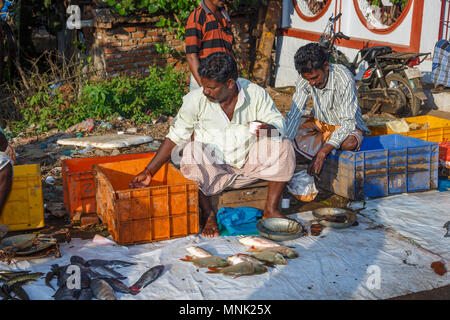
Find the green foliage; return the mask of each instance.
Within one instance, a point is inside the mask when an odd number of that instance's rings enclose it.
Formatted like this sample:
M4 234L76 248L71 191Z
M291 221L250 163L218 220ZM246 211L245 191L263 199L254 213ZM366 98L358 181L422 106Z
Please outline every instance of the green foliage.
M102 0L105 2L121 15L126 16L136 12L142 12L150 14L155 14L166 15L156 25L160 27L165 27L169 29L169 32L175 32L180 39L184 36L185 26L190 13L199 5L200 0Z
M77 99L75 94L68 93L66 89L57 89L53 91L47 88L42 88L33 96L28 98L29 107L21 111L23 120L12 124L15 135L27 127L34 124L40 132L56 128L63 130L73 125L90 118L101 120L108 120L120 115L125 118L134 120L137 124L146 123L151 123L151 118L155 118L160 115L175 115L182 103L182 98L186 93L185 89L187 86L186 75L182 72L175 71L171 66L165 68L149 67L150 75L143 77L129 77L122 76L103 81L85 84Z

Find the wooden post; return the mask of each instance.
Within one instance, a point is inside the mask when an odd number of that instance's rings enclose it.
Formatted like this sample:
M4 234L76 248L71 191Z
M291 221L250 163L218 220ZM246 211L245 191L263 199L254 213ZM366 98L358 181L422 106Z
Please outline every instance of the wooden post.
M260 40L257 48L255 65L253 71L253 77L256 83L262 86L266 86L269 76L270 69L271 63L271 54L275 38L275 34L277 27L278 22L281 15L282 1L280 0L270 0L269 2Z

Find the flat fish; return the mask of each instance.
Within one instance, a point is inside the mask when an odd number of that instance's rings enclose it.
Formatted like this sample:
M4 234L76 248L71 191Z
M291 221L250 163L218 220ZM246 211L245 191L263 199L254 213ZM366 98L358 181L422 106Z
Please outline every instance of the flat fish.
M257 250L263 249L280 246L281 245L277 243L268 239L263 238L258 236L248 236L241 238L238 240L240 243L253 249L259 249Z
M117 300L113 289L105 280L101 279L92 279L90 287L91 289L94 297L100 300Z
M186 255L186 259L179 259L182 261L192 262L195 266L202 268L206 268L210 267L213 268L224 267L228 266L228 260L225 258L217 256L212 256L201 258L194 258Z
M158 266L153 267L144 273L135 284L134 284L129 288L135 291L144 288L157 279L162 273L164 269L164 265L156 265Z
M186 250L189 254L189 255L194 257L195 258L202 258L206 257L213 256L211 253L204 249L200 247L192 246L188 247L187 246Z
M246 261L237 264L220 269L215 269L211 268L207 273L221 273L225 275L225 276L229 276L235 278L242 276L248 276L260 274L267 272L267 268L261 264L249 262L250 261Z

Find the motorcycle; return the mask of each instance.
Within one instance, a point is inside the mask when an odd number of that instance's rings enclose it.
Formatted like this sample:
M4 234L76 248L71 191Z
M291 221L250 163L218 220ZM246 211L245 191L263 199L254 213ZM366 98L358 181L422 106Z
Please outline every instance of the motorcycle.
M358 69L362 63L367 62L368 67L363 74L361 81L357 81L358 95L360 105L363 110L367 110L372 114L382 111L400 116L415 116L419 114L421 104L428 98L424 93L420 79L421 77L421 72L416 66L420 65L431 53L398 52L394 51L390 46L383 46L365 47L359 51L351 63L345 55L335 47L335 43L341 39L350 40L350 38L341 32L335 32L334 24L340 19L342 12L335 17L331 16L319 40L319 45L324 48L329 55L329 62L345 65L352 73L355 77Z

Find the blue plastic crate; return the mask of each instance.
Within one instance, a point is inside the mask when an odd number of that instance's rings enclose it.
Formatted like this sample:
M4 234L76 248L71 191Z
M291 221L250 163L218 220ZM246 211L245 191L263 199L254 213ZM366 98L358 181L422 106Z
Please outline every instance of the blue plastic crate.
M353 200L359 200L385 196L407 192L425 191L438 188L438 166L439 144L396 134L364 138L360 151L356 152L344 151L333 151L326 159L320 178L319 186L324 189Z

